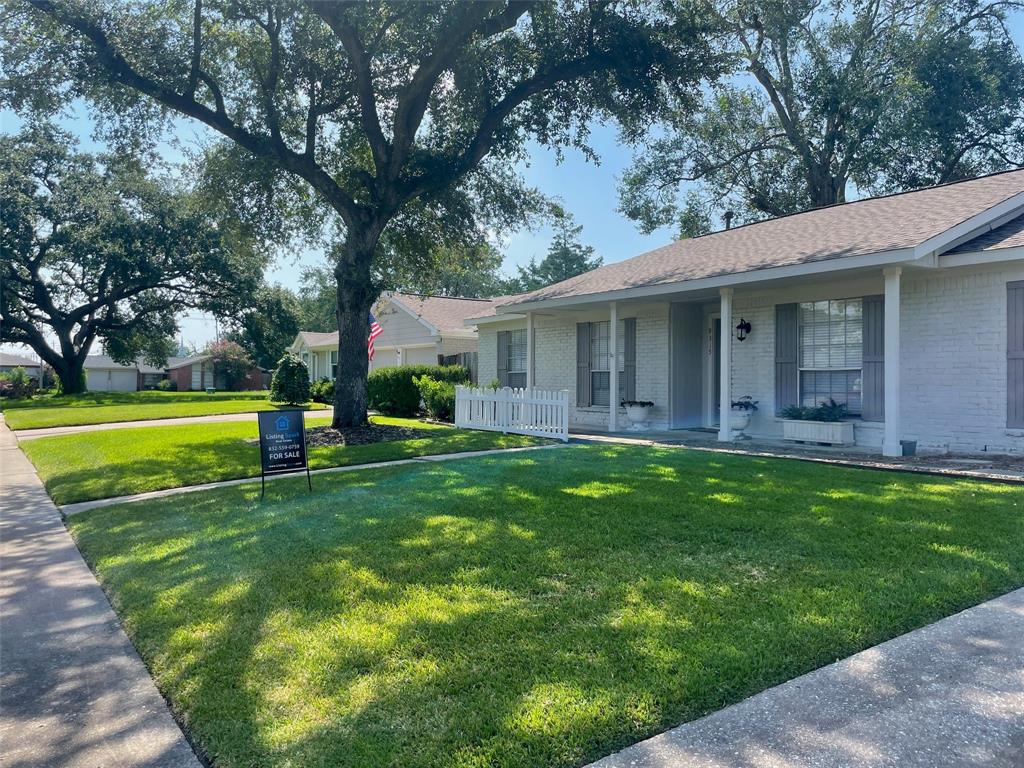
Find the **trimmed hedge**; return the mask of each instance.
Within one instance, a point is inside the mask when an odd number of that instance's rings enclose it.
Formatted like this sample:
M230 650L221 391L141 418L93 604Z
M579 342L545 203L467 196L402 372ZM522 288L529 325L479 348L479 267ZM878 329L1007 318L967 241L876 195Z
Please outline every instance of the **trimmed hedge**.
M465 367L457 365L448 366L430 365L404 365L378 369L371 372L368 378L368 395L369 407L386 415L406 417L416 415L420 409L421 393L413 379L424 375L436 381L453 384L466 384L471 382L470 372Z

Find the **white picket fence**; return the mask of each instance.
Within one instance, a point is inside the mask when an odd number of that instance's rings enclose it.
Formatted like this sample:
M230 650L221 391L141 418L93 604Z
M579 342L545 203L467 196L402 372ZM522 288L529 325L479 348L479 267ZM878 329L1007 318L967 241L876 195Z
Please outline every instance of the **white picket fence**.
M555 391L535 389L489 388L474 388L460 385L456 387L455 422L457 427L546 437L569 441L569 394L567 390Z

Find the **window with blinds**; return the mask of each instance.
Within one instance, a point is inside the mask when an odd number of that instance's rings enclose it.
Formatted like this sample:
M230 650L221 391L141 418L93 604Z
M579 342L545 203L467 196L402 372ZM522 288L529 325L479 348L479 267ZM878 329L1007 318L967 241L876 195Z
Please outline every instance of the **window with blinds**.
M862 404L863 303L860 298L799 303L799 388L801 405L814 406L832 399L839 403L845 403L851 414L861 414Z
M514 388L525 388L527 384L527 333L525 329L509 331L507 354L507 386Z

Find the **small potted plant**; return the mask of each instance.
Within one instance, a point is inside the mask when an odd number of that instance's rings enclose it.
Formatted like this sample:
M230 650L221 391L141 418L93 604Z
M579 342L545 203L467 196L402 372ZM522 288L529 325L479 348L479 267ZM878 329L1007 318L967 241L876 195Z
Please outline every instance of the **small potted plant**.
M729 422L729 426L733 437L739 437L744 436L744 430L748 427L752 414L758 410L758 401L754 400L748 394L731 403Z
M624 400L619 404L624 408L634 430L642 430L647 427L654 404L652 401L629 400Z
M843 420L849 415L846 403L838 403L832 398L813 407L795 405L784 408L780 414L783 420L783 439L804 443L813 443L829 445L844 445L854 443L854 423Z

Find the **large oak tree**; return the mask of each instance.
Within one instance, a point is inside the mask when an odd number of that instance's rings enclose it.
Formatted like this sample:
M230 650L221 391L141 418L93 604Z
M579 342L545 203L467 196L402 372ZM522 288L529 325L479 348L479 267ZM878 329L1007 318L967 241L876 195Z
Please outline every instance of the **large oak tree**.
M382 236L417 210L457 210L471 222L476 205L489 205L488 182L521 158L527 136L547 146L585 146L587 121L595 117L618 117L626 127L655 113L669 86L682 95L717 67L703 35L707 15L700 0L691 8L634 0L459 2L336 2L332 0L200 0L168 3L67 0L25 0L31 11L16 20L27 33L9 48L8 67L21 79L73 82L75 94L110 104L132 105L131 94L141 94L164 109L199 120L246 151L309 184L341 220L340 236L332 248L340 361L334 401L335 426L365 422L368 314L376 295L373 271Z
M266 260L249 248L248 241L225 230L174 180L147 175L135 158L118 155L96 156L75 152L72 136L46 126L30 126L19 134L0 138L0 341L27 344L54 369L66 394L82 390L84 360L98 339L112 358L127 364L141 355L154 364L164 364L181 310L195 308L223 315L233 314L258 283Z
M684 104L662 134L649 143L621 184L622 210L648 230L675 222L684 236L702 233L726 210L732 209L741 222L844 202L851 186L873 193L891 192L951 181L1024 164L1024 62L1006 27L1006 15L1023 4L1008 0L741 0L721 3L722 50L733 58L733 77L707 93L702 110Z

